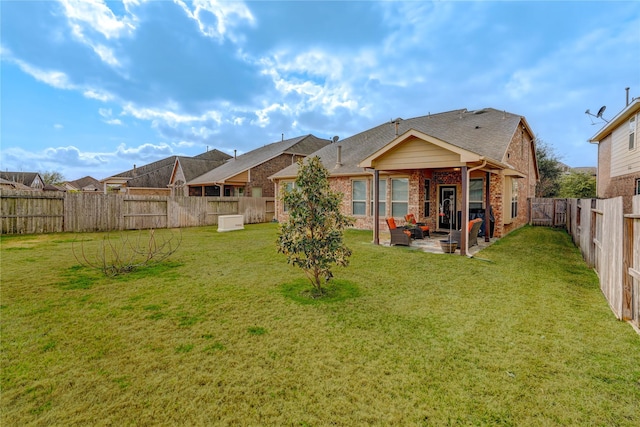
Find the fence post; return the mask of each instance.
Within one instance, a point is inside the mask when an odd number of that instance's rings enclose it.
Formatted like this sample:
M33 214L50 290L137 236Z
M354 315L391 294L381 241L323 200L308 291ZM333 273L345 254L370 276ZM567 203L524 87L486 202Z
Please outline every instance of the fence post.
M622 310L622 320L629 320L633 318L632 306L633 290L633 278L629 272L629 271L633 266L633 241L632 236L634 236L634 219L625 216L623 226L623 236L626 236L623 240L623 268L622 281L623 287Z

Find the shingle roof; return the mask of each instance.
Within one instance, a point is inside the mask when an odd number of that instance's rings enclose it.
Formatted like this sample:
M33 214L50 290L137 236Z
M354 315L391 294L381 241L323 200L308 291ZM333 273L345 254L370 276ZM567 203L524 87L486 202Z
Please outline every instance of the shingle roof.
M132 187L157 188L164 188L169 184L175 163L179 156L171 156L164 159L145 165L114 175L114 177L131 177L127 182L127 186ZM215 168L231 158L231 156L216 149L213 149L192 158L186 157L179 157L183 159L193 159L206 167ZM202 173L209 169L205 169Z
M218 152L219 154L218 158L203 158L199 156L193 157L178 157L177 161L182 169L186 181L191 180L222 165L227 161L233 157L223 152Z
M82 190L91 186L95 187L96 189L100 189L102 186L98 180L90 176L85 176L85 177L72 181L67 181L67 185L68 184L74 187L78 190Z
M192 180L188 181L188 184L202 184L219 183L223 182L227 179L259 165L282 154L296 154L306 156L329 144L331 141L321 139L310 134L269 144L253 150L239 156L218 167L203 174Z
M416 130L453 145L500 162L505 162L506 151L517 128L523 118L514 114L489 108L472 111L464 109L423 116L399 121L397 135L394 123L387 122L321 149L312 154L319 156L322 162L332 175L346 175L362 173L363 169L357 165L363 160L388 144L398 136L412 129ZM297 165L292 165L275 174L270 178L294 177L297 173ZM337 146L341 146L341 166L335 168L337 157Z
M33 183L38 174L37 172L14 172L6 171L4 172L0 172L0 178L7 180L7 181L16 182L30 187Z

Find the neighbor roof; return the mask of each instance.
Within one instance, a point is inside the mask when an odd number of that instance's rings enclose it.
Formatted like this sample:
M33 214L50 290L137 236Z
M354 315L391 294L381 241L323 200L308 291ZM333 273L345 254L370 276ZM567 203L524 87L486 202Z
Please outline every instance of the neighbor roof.
M85 177L72 181L68 181L65 183L71 186L78 190L83 190L87 188L93 187L96 189L100 189L102 186L98 180L90 176L85 176Z
M14 172L6 171L4 172L0 172L0 178L4 179L8 181L15 182L25 185L29 187L31 186L36 178L39 174L36 172Z
M127 187L133 187L158 188L165 188L170 182L175 163L179 156L171 156L161 160L126 171L113 176L112 178L123 178L127 179ZM192 159L197 159L207 163L213 167L217 167L232 156L218 150L214 149L193 157Z
M194 157L178 157L175 162L181 166L186 182L197 177L222 165L233 157L217 150L212 151L217 151L218 155L214 157L212 156L202 157L202 155ZM204 154L211 153L212 152L208 152Z
M508 147L519 124L523 121L528 130L532 134L524 117L510 113L489 108L472 111L464 109L399 120L397 132L395 122L388 122L323 148L312 154L319 156L332 175L351 175L363 172L363 168L358 166L361 161L384 147L399 136L413 129L463 149L502 163L507 163L505 158ZM297 173L297 165L292 165L270 177L275 179L294 177ZM336 166L337 154L336 146L341 146L341 166Z
M211 184L222 183L226 180L248 170L264 163L282 154L288 154L306 156L316 151L329 144L331 141L318 138L310 134L269 144L253 150L239 156L218 167L203 174L192 180L187 182L189 185L198 184Z

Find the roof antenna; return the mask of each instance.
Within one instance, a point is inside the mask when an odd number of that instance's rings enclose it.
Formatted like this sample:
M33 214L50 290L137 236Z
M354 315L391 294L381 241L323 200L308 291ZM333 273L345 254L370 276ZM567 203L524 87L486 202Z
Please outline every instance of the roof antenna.
M284 133L282 133L281 136L281 141L284 141Z
M605 110L606 110L606 106L602 106L596 115L590 112L590 108L585 111L585 114L589 115L591 119L591 123L592 125L596 124L591 117L595 117L602 120L606 123L610 122L602 116Z

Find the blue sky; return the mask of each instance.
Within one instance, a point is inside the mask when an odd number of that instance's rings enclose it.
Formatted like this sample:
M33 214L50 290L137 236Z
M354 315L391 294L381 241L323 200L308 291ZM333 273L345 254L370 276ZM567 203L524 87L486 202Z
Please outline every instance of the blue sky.
M470 110L489 107L524 115L538 137L553 146L560 159L571 166L596 166L597 146L586 142L604 123L583 113L607 105L603 118L610 119L625 107L625 87L631 87L631 97L640 97L640 2L405 2L191 1L8 1L0 1L1 54L0 168L12 171L59 171L69 180L91 175L98 179L172 155L196 155L210 149L242 153L281 139L311 133L323 138L346 137L400 116L406 118L463 108Z

